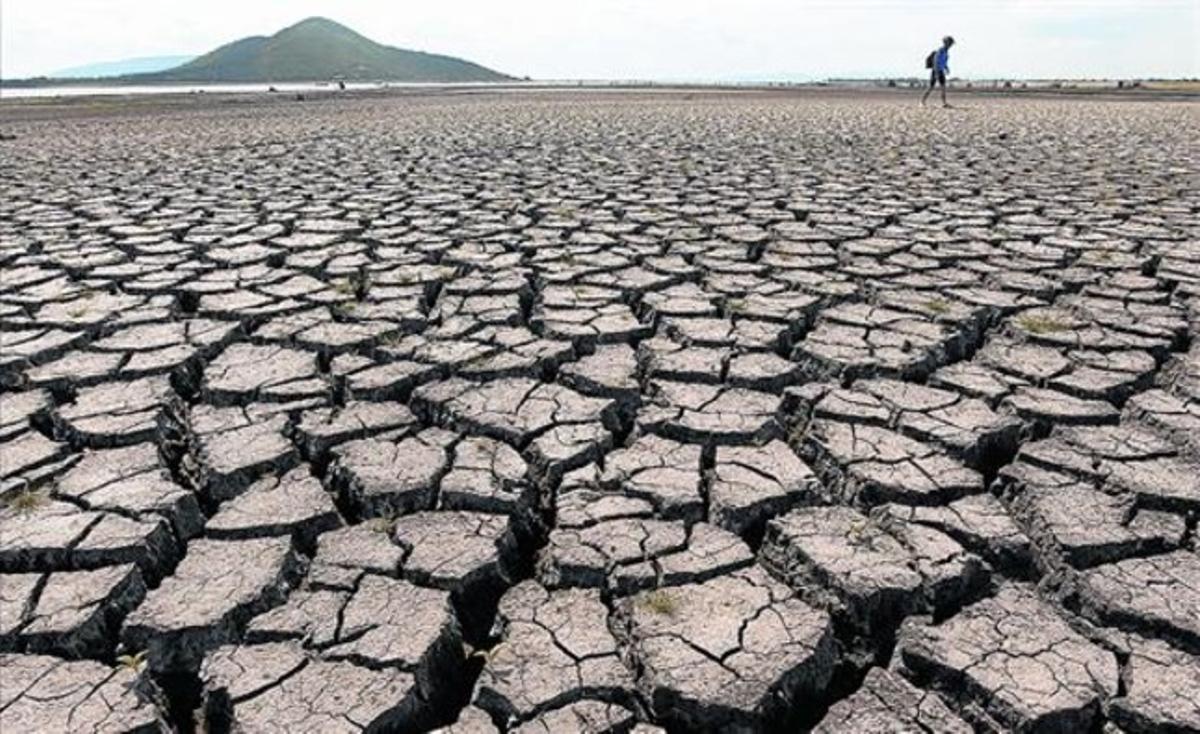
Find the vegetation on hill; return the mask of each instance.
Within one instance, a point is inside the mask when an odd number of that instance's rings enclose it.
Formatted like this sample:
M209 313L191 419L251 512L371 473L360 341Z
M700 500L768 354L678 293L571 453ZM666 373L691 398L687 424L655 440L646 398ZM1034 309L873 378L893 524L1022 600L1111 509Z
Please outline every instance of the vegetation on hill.
M139 74L127 78L134 81L217 82L277 82L322 80L428 82L460 82L505 81L511 77L465 60L447 56L401 49L379 44L338 23L322 18L310 18L270 36L251 36L225 45L178 67L150 74Z

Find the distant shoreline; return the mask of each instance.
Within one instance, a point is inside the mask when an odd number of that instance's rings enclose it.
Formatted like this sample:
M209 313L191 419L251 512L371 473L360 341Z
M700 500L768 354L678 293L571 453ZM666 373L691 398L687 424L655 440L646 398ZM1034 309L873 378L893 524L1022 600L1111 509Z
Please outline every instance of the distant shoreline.
M497 91L644 90L708 90L779 91L812 89L904 92L924 85L917 79L839 79L805 82L694 82L630 80L564 80L481 82L346 82L344 90L334 81L291 82L183 83L175 82L117 83L89 80L55 80L53 84L19 84L27 80L0 81L0 103L24 101L167 96L178 97L265 95L282 98L309 95L343 94L380 92ZM1200 81L1150 81L1118 84L1118 80L957 80L951 85L957 93L1000 95L1102 96L1126 99L1200 99Z
M95 79L68 83L9 87L0 85L0 99L22 99L56 97L72 97L165 95L269 93L290 94L309 92L340 91L338 83L325 81L268 83L264 82L226 82L204 83L170 82L118 83L101 83ZM492 86L510 84L514 82L356 82L345 82L345 90L366 90L394 88L422 89L427 88Z
M584 84L727 85L797 85L818 84L885 85L891 83L926 82L925 76L835 77L813 77L795 76L791 78L705 78L621 79L583 78L579 79L532 78L485 81L409 81L379 78L341 79L348 84L501 84L522 83L545 84ZM165 86L193 84L267 85L296 84L336 84L340 79L291 79L277 82L267 79L243 80L212 80L149 79L147 74L122 76L78 77L48 77L0 78L0 88L52 87L85 85L98 86ZM989 86L1001 84L1047 86L1058 84L1066 86L1103 86L1108 87L1146 85L1200 85L1200 78L1057 78L953 77L953 83Z

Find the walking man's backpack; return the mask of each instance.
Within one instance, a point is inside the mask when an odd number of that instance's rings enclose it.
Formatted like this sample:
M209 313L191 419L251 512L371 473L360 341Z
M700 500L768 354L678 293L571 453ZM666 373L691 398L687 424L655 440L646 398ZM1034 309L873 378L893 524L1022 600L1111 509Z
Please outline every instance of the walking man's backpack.
M935 58L938 50L935 50L930 52L926 58L925 63L925 68L930 69L934 67Z

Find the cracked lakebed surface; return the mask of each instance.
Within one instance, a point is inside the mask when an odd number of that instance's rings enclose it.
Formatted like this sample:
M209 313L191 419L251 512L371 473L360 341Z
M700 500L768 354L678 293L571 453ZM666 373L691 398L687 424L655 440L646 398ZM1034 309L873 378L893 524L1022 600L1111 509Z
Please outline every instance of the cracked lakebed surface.
M0 296L0 729L33 731L852 732L1200 731L1200 341L1200 107L1192 103L979 97L939 114L891 93L559 92L321 96L304 102L269 100L0 114Z

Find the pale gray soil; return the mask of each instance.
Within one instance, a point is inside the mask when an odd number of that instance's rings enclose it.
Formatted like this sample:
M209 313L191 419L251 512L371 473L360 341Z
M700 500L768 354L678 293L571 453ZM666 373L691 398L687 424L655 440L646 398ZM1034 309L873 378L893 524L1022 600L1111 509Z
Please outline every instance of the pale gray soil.
M883 93L561 92L326 96L310 99L38 103L0 106L0 729L7 731L508 731L1137 732L1200 731L1200 437L1200 107L1192 103L962 96L960 110L919 109L915 96Z

